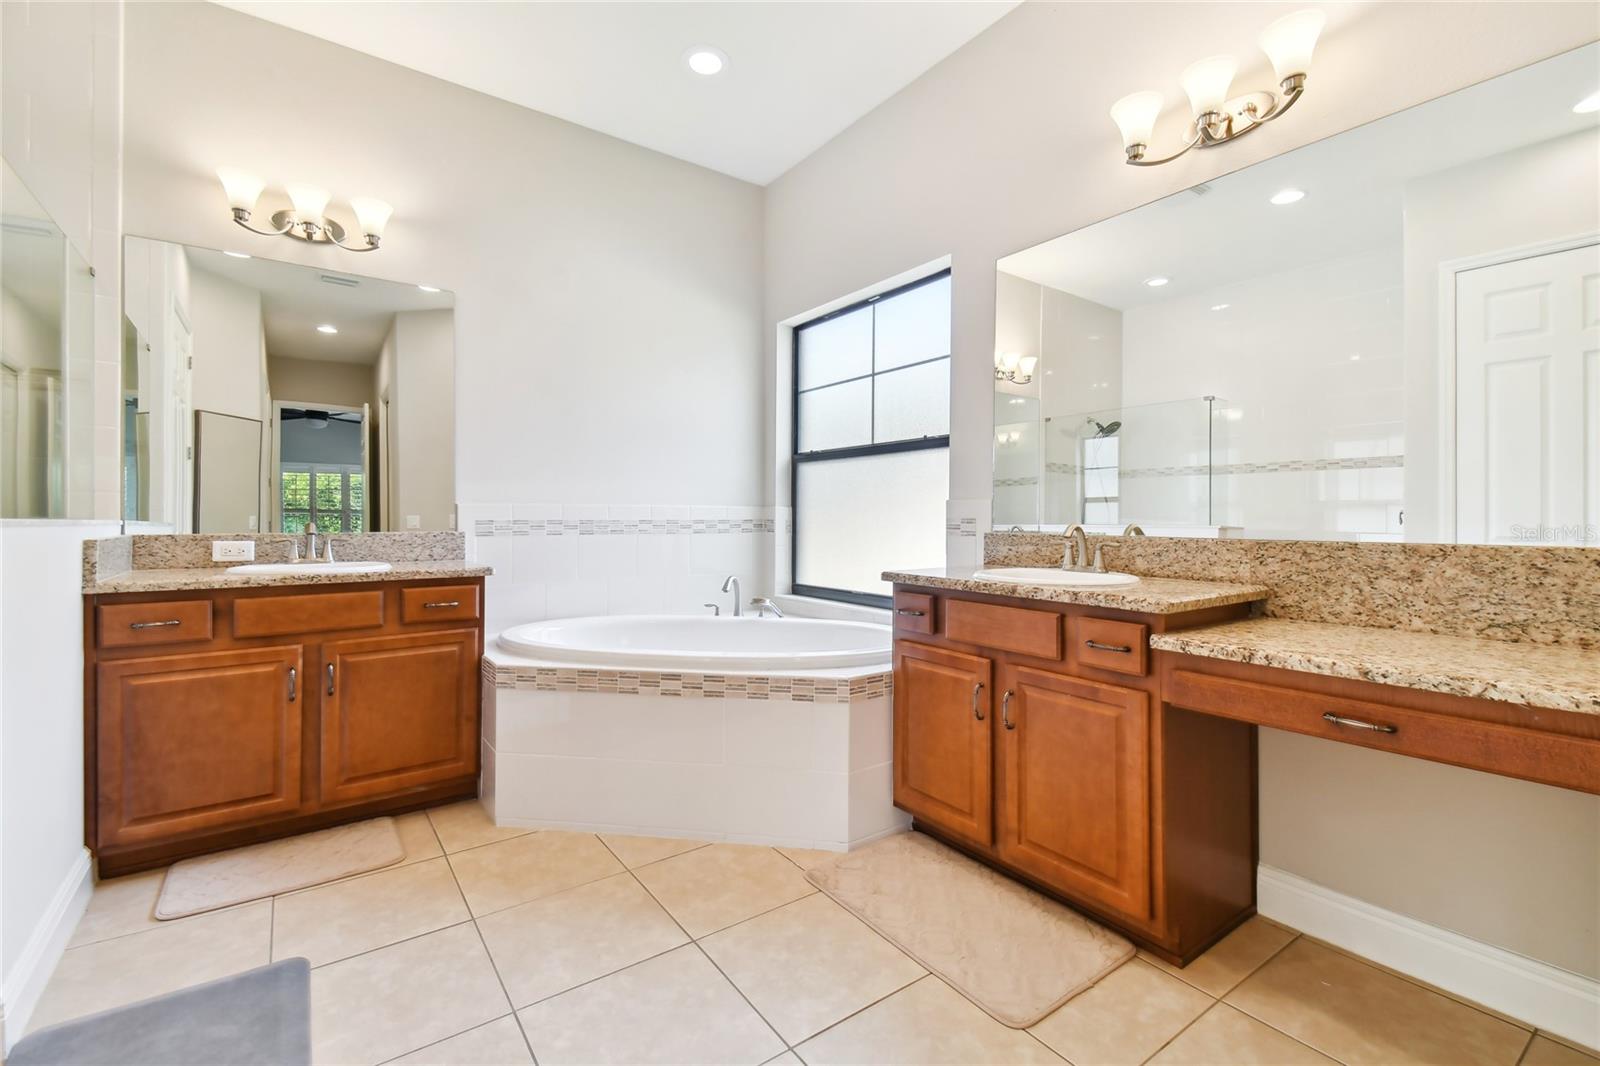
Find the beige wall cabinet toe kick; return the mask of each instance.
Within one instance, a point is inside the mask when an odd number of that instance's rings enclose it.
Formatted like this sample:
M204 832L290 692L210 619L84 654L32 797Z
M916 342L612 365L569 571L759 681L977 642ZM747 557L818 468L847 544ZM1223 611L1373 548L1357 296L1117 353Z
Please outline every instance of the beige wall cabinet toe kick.
M85 602L86 839L104 875L128 872L192 855L475 794L478 777L482 578L461 582L380 582L332 592L313 586L89 596Z

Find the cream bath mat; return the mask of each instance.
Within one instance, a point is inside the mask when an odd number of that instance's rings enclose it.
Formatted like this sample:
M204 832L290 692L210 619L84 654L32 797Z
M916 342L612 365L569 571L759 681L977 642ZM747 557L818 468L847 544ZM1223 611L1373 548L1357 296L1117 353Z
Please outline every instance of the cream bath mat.
M1132 943L1062 905L918 832L895 835L812 869L805 876L820 889L951 984L1004 1025L1026 1029L1132 956Z
M312 886L401 862L405 853L392 817L384 817L176 862L168 870L154 915L159 920L175 919Z

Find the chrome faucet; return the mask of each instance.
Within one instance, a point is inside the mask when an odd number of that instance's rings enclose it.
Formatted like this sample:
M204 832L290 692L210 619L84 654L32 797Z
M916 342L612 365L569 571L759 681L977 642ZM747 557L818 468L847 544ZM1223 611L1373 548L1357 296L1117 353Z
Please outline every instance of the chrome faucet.
M1090 569L1090 557L1086 532L1081 524L1073 524L1066 531L1067 542L1059 568L1065 570L1082 571Z
M750 601L749 606L757 610L759 617L764 617L769 609L776 618L783 619L784 615L780 608L769 598L763 597L756 597Z
M721 586L721 591L725 593L732 591L733 599L733 617L742 617L742 608L740 584L736 576L729 575Z

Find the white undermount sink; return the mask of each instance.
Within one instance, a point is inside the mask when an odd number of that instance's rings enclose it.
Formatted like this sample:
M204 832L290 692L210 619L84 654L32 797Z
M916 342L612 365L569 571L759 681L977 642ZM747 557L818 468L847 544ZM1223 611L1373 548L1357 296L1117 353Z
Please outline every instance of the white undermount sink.
M386 572L392 569L392 563L376 561L323 562L310 561L287 563L253 563L227 567L227 574L246 575L296 575L374 573Z
M1053 567L1019 567L977 570L972 577L977 580L994 581L1018 584L1078 588L1115 588L1136 585L1140 580L1139 576L1117 572L1107 572L1103 573L1065 570Z

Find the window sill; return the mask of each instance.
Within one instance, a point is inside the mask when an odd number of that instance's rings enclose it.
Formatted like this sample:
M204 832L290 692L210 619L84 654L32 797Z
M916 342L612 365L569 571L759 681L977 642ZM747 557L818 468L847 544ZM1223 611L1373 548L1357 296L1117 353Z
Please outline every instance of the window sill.
M890 610L846 603L825 599L787 594L777 594L771 598L786 614L798 617L818 618L889 625L893 619Z

